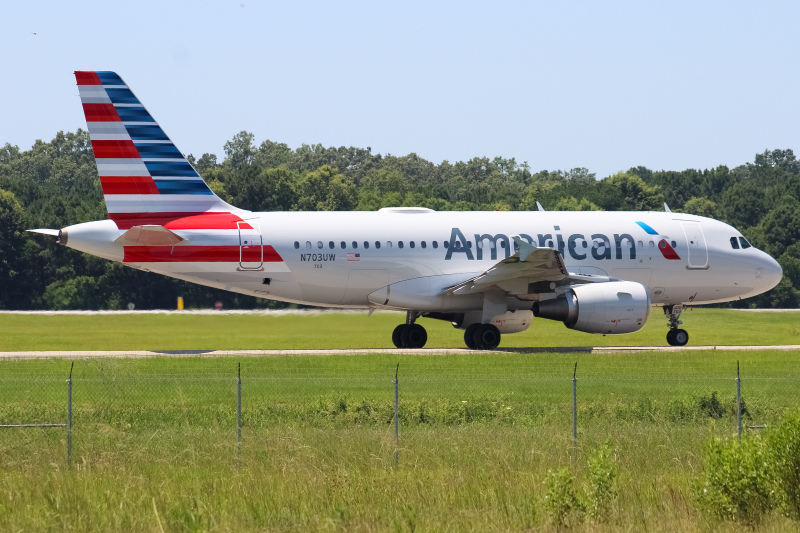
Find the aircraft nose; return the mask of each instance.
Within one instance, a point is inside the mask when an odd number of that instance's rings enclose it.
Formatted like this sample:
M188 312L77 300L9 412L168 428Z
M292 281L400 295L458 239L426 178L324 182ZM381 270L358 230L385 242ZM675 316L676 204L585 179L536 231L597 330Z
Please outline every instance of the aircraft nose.
M778 262L772 257L765 253L756 270L756 275L761 277L764 289L764 291L769 290L776 286L781 281L783 274L782 268Z

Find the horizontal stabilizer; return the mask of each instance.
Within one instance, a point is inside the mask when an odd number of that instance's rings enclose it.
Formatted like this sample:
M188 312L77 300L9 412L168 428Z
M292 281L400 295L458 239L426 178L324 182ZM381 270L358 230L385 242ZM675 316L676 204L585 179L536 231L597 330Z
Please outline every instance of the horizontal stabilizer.
M141 225L132 227L118 238L114 242L128 246L173 246L189 242L170 230L160 225Z
M33 229L27 230L25 231L48 235L56 237L59 237L60 230L56 229L47 229L42 228L38 229Z

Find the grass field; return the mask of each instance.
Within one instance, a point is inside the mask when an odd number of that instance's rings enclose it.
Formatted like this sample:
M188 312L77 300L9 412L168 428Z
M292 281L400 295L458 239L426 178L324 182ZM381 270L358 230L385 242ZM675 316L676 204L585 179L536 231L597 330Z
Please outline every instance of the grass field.
M51 315L0 314L0 351L33 350L178 350L315 349L392 348L391 332L405 317L396 313L376 313L370 318L365 314L280 315L240 314L201 315L187 314ZM755 345L800 344L800 312L749 312L730 310L697 308L685 311L682 317L692 345ZM601 336L572 331L559 322L537 319L525 333L503 336L501 347L578 346L666 346L666 322L660 310L654 307L648 322L641 331L629 335ZM419 322L428 330L428 347L464 347L463 332L442 321L423 319Z
M739 361L747 425L776 425L785 411L800 407L800 359L794 351L727 352L711 350L636 354L589 354L517 353L432 356L375 354L368 355L110 359L77 360L73 372L73 466L66 468L66 432L62 429L0 429L0 531L129 531L557 531L545 504L547 471L570 467L579 494L591 485L585 459L605 440L613 445L618 494L607 522L571 517L575 529L593 531L751 531L750 526L713 520L699 512L692 487L701 470L703 445L711 436L736 437L736 366ZM1 315L3 350L60 349L228 349L232 342L243 348L382 347L398 315L327 315L315 316L33 316ZM65 421L68 360L23 360L0 362L0 424ZM796 343L796 313L750 313L696 310L683 316L691 333L752 344ZM620 344L630 337L579 336L554 323L538 323L535 331L505 338L533 345L584 345L595 339ZM393 415L394 375L399 363L400 405L399 462L396 466ZM240 454L236 442L237 363L242 362L243 434ZM773 512L756 528L761 531L796 531L799 524ZM572 440L572 374L577 361L578 443ZM458 346L459 333L445 324L430 337ZM644 334L661 345L662 320L652 320ZM37 334L41 318L57 319ZM51 344L62 335L70 346ZM326 344L319 333L336 337ZM349 334L332 334L350 326Z

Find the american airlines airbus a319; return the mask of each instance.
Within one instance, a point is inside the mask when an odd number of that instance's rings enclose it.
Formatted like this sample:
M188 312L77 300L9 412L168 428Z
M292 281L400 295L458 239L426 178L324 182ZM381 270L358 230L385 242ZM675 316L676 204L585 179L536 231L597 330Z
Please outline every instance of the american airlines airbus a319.
M106 71L80 71L75 74L110 219L79 224L61 230L39 229L31 231L57 236L60 244L131 267L213 287L274 300L329 307L402 310L407 318L391 335L397 348L423 348L428 333L417 321L421 317L448 321L464 331L465 344L471 349L495 349L503 335L525 331L535 317L561 321L570 329L603 335L635 332L643 327L653 306L662 306L668 320L667 343L683 347L689 340L679 318L684 305L732 301L760 294L776 286L783 274L776 260L750 245L736 228L709 218L669 212L437 212L423 208L388 208L373 212L250 212L232 206L217 198L117 73Z

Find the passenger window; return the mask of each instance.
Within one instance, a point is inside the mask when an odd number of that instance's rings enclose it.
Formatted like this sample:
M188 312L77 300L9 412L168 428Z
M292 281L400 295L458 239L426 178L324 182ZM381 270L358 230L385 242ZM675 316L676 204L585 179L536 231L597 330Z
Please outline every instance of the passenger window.
M677 248L677 242L673 240L672 242L671 240L671 244L673 248Z
M294 247L295 249L299 249L300 245L298 241L295 241L294 243Z
M427 246L426 241L421 241L421 246L424 250Z
M730 240L731 245L733 249L739 249L739 244L737 238L738 237L731 237Z
M410 248L415 248L415 243L414 241L410 241Z
M317 246L320 250L321 249L323 248L323 244L322 241L318 241Z
M381 245L380 241L376 241L375 243L375 247L376 249L380 249Z
M432 247L435 249L439 248L438 247L438 241L433 241L432 243Z
M356 241L352 241L352 247L353 249L357 249L358 247L358 243Z
M341 241L340 244L341 249L345 249L346 247L346 243L345 241Z
M655 243L652 239L649 244L650 248L654 248L655 247Z
M311 242L309 241L306 242L306 247L307 249L311 249L312 247Z
M364 248L367 249L369 248L369 243L368 241L364 241Z
M639 240L638 242L638 246L640 249L643 248L643 241Z
M329 249L333 249L335 248L335 244L334 241L329 241Z
M473 245L472 241L468 241L467 243L467 247L471 249L473 246Z
M387 248L392 248L392 243L391 241L387 241Z
M403 241L398 241L398 247L402 249L404 246Z
M742 249L746 249L752 246L744 237L739 237L739 240L741 244Z
M445 249L448 249L449 247L449 241L443 241L443 245Z

